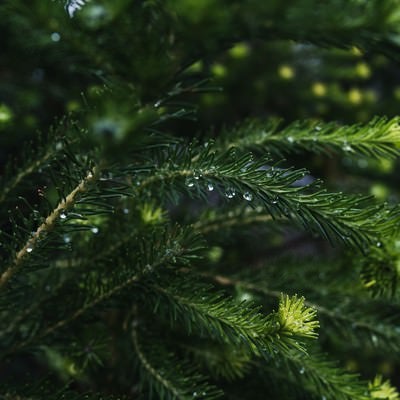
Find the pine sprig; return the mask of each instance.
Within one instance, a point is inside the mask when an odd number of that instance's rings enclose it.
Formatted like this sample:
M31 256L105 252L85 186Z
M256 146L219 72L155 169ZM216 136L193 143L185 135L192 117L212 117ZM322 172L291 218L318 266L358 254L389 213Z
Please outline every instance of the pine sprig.
M228 200L235 201L240 198L254 206L261 205L273 218L285 217L332 241L337 240L364 250L365 246L378 242L380 236L393 234L400 218L398 210L392 210L384 205L376 205L371 197L345 195L341 193L330 193L318 187L320 182L303 185L299 183L307 175L307 170L299 170L271 167L271 160L267 158L255 160L252 154L237 155L235 149L225 152L212 151L211 146L183 148L177 146L171 152L163 153L161 159L157 161L157 169L149 167L147 174L139 183L138 194L147 192L153 195L164 195L176 202L181 192L194 196L205 198L210 185ZM133 166L131 173L140 173Z
M358 375L349 373L338 367L332 362L326 360L326 356L314 353L309 356L294 353L284 359L283 364L274 366L279 374L279 371L285 371L285 379L289 378L294 383L301 384L303 388L313 394L329 400L366 400L372 398L368 395L366 383L360 381ZM273 373L275 371L268 369Z
M399 155L400 149L400 119L396 117L389 119L382 117L376 117L366 124L347 125L342 126L336 123L327 123L315 121L296 121L285 127L281 127L282 121L258 121L253 119L233 130L227 131L218 141L220 146L224 148L234 147L240 149L245 149L260 153L265 152L272 152L281 156L286 153L303 151L328 154L334 152L342 152L346 154L359 155L376 158L393 158Z
M292 277L296 282L295 290L299 290L306 294L308 299L304 301L304 304L317 312L323 328L320 335L334 339L340 337L350 343L359 343L366 347L378 349L389 356L397 355L400 348L400 340L397 327L398 322L394 315L398 315L398 307L391 306L380 300L373 301L370 299L366 300L363 292L358 294L353 285L347 294L345 290L323 296L316 292L315 287L319 287L314 282L309 288L303 286L300 278ZM203 276L224 287L231 286L237 289L260 295L267 299L272 299L274 302L282 296L276 286L289 288L291 284L283 279L278 283L273 275L252 271L251 277L231 277L224 275L215 275L208 273L202 273ZM382 308L388 308L387 315L381 315ZM303 271L308 265L302 265ZM301 267L296 262L296 269ZM271 282L275 283L271 289Z
M191 400L195 398L211 400L221 398L222 392L214 386L207 383L207 379L194 369L191 365L180 361L175 357L159 342L153 337L151 343L142 336L134 321L131 331L132 335L132 341L138 361L141 378L141 386L147 388L149 399L171 400L175 399L184 400Z
M282 297L280 301L278 311L267 316L261 314L259 308L252 304L239 303L232 298L211 290L211 288L192 279L187 275L183 278L176 278L167 285L162 287L154 283L149 283L147 297L154 305L154 313L167 316L173 326L178 323L183 325L188 333L196 332L202 336L209 337L222 343L247 348L249 352L256 356L265 356L269 357L277 351L285 352L289 349L305 350L304 344L301 340L317 337L315 330L319 325L315 319L316 313L305 306L302 299Z

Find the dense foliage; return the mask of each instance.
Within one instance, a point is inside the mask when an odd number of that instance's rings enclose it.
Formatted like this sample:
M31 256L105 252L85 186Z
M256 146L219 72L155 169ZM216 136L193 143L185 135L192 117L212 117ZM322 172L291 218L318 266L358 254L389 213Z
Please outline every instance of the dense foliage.
M398 106L400 99L400 2L396 0L269 1L249 0L67 0L4 0L0 5L2 49L0 72L0 398L8 400L44 399L321 399L350 400L379 399L398 400L400 333L399 275L400 271L400 234L399 177L400 121Z

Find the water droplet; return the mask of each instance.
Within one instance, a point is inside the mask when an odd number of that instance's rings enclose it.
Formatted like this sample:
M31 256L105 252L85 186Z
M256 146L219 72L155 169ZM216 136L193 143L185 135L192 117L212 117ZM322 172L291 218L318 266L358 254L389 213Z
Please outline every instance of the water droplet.
M97 234L99 232L99 228L97 227L92 227L91 230L92 233Z
M276 197L272 200L272 204L277 204L279 200L279 199L280 198Z
M353 150L351 146L346 142L344 142L343 147L342 146L343 151L350 152L354 151Z
M197 171L194 171L194 175L193 175L195 180L199 180L202 175L201 172Z
M129 209L128 208L124 208L123 211L124 214L129 214Z
M382 245L382 243L378 241L376 244L377 247L381 247Z
M321 131L322 128L318 125L317 126L316 125L314 129L317 131Z
M323 395L321 398L321 400L327 400L326 396Z
M51 35L51 40L54 42L59 42L61 38L61 35L57 32L53 32Z
M160 100L159 100L154 103L154 107L157 108L160 106L162 101Z
M292 136L288 136L290 137L287 137L287 140L289 143L293 143L294 142L294 138Z
M213 191L214 189L214 187L212 183L208 183L207 188L208 191Z
M225 196L230 199L232 199L236 194L235 190L232 188L228 188L225 193Z
M193 392L193 396L194 398L198 396L198 393L197 392Z
M61 219L65 220L67 217L68 216L64 213L61 213L60 215L60 219Z
M194 182L192 178L187 178L186 181L186 186L190 187L190 188L194 186L195 183Z
M374 345L376 345L378 343L378 339L376 335L374 333L371 337L371 339Z
M303 366L299 371L300 374L304 374L305 370L305 369Z
M63 147L63 143L60 141L56 143L55 148L57 150L61 150Z
M252 201L253 197L253 196L250 192L246 192L243 194L243 198L248 201Z
M31 247L29 247L26 249L27 253L31 253L33 250L33 248Z
M71 237L68 235L64 235L63 239L65 243L70 243L71 241Z

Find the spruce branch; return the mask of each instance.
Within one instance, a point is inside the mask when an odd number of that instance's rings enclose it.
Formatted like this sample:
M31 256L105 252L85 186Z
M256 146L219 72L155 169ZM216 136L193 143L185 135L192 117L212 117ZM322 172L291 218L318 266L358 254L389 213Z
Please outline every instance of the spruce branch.
M246 347L251 354L258 356L270 356L276 352L284 352L291 348L306 352L304 345L299 340L316 338L315 330L319 325L315 318L316 312L304 306L303 299L281 297L278 311L267 316L260 313L259 308L252 304L239 303L232 298L227 297L220 293L211 291L209 287L197 282L186 275L184 279L176 277L170 284L162 287L154 283L148 283L148 296L154 305L154 312L168 317L172 325L179 323L183 324L188 333L195 331L202 335L208 336L222 343Z
M39 226L32 236L19 251L15 254L13 262L3 271L0 277L0 289L6 285L13 276L21 267L26 257L28 257L30 253L34 251L40 239L52 230L55 226L61 214L74 206L80 194L87 190L90 185L97 179L98 170L95 166L86 176L57 206L46 218L44 222Z
M162 400L169 400L178 399L187 400L195 398L211 400L221 398L222 392L215 387L207 383L206 378L201 375L189 364L180 362L158 342L153 338L151 345L144 342L144 338L139 335L139 330L134 320L132 324L131 332L133 345L139 361L141 375L143 380L140 385L148 387L150 399L156 398Z
M383 117L376 117L366 124L342 125L335 123L326 123L318 121L296 121L282 128L282 121L258 121L253 119L232 130L227 131L218 141L218 145L224 148L234 147L238 149L251 150L258 153L263 152L272 152L281 156L285 153L303 151L329 154L340 151L347 154L360 155L376 158L394 158L400 154L400 117L395 117L390 119Z
M380 399L395 400L399 400L400 396L398 392L395 387L391 386L390 381L383 381L383 377L378 375L373 381L369 383L369 390L371 399L376 400Z
M57 332L92 311L97 307L122 294L128 288L140 283L141 285L133 295L140 295L139 289L146 286L146 279L153 274L157 274L159 269L177 265L187 265L199 257L199 253L203 248L202 244L198 235L193 234L191 230L175 227L171 229L165 228L161 231L157 231L146 237L136 237L133 241L136 245L139 256L134 264L128 259L119 259L118 269L111 274L108 268L101 273L101 280L97 274L89 275L83 268L80 276L73 275L75 282L80 277L75 297L81 304L71 310L63 311L66 315L62 317L56 312L56 320L50 322L38 332L34 332L25 340L19 341L12 347L6 349L3 355L19 351ZM69 292L74 288L67 287ZM48 303L51 299L46 299Z
M137 195L147 193L166 196L176 202L180 193L186 193L191 196L206 198L210 183L221 195L235 203L239 197L244 202L255 207L260 204L274 218L286 217L315 233L321 234L330 241L339 240L349 245L359 247L363 252L366 246L379 242L381 236L392 235L396 230L400 220L399 209L391 209L386 205L376 205L371 197L348 195L341 193L331 193L319 188L319 181L304 185L299 184L308 171L270 167L271 160L267 158L255 160L252 154L237 155L235 149L225 152L214 151L210 146L193 148L193 144L187 148L177 146L171 151L163 153L158 161L158 168L147 170L137 188ZM133 167L131 173L141 173ZM193 162L193 154L199 155Z
M396 355L400 348L400 340L398 332L396 320L391 321L390 314L388 318L380 316L379 311L386 305L379 303L373 304L362 297L361 301L355 297L354 291L350 294L340 293L336 296L333 295L321 297L317 300L304 299L304 305L310 309L315 310L320 318L323 329L321 335L336 337L337 333L348 341L353 341L364 347L368 345L374 348L378 348L389 355ZM280 291L269 288L267 283L262 275L258 274L254 275L254 270L252 270L252 280L247 280L242 277L231 277L224 275L217 275L205 272L199 273L205 278L209 279L222 286L228 286L254 293L276 300L280 299L282 295ZM302 287L297 279L297 291ZM281 282L280 285L284 287L288 285ZM330 300L333 304L324 304ZM351 304L350 308L343 305ZM312 292L308 295L315 297ZM395 309L390 313L396 313ZM270 277L271 281L275 278ZM337 296L338 300L334 300Z

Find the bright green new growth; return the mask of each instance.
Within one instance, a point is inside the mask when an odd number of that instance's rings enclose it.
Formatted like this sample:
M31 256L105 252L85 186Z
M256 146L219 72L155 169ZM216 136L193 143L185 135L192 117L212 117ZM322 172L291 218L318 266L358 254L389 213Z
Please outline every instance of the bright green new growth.
M400 207L369 196L340 191L326 185L307 169L290 167L281 158L291 154L343 155L374 160L395 160L400 154L400 118L377 117L366 123L346 124L310 120L290 122L250 118L218 135L204 134L201 139L183 138L180 130L170 132L174 121L190 116L193 110L182 104L186 95L203 93L202 83L182 84L186 73L177 74L189 65L226 50L226 44L248 39L247 13L253 13L258 40L289 39L345 48L355 45L398 57L398 37L387 33L396 26L400 10L396 2L333 1L330 13L311 1L302 0L296 5L267 6L251 1L221 5L209 4L216 26L223 21L228 27L226 37L216 29L209 50L186 45L188 26L207 20L208 12L192 22L184 10L203 6L192 1L118 1L118 7L97 21L97 1L64 1L65 12L76 19L65 21L67 51L93 63L86 69L107 84L82 112L69 115L37 142L35 151L26 150L16 168L11 163L1 177L0 204L0 371L11 370L0 384L0 399L69 399L256 399L264 398L341 400L400 399L395 387L374 370L371 380L333 360L344 358L340 351L364 350L398 358L400 311L398 300ZM251 256L262 248L291 229L310 242L324 241L330 246L328 256L315 257L322 248L314 246L313 257L276 258L260 253L258 259ZM133 62L133 53L106 55L116 37L106 35L108 18L127 31L125 38L149 65L131 65L137 76L119 64ZM24 3L7 1L1 10L40 38L40 29L30 24ZM14 384L26 360L39 367L39 384ZM97 44L90 32L99 32L99 50L82 40L80 28ZM319 26L306 23L316 5L324 17ZM264 16L279 17L284 11L290 11L281 24L265 23ZM113 120L106 119L108 101L121 114ZM354 15L342 21L332 20L332 11ZM249 243L247 233L255 228L257 243ZM235 22L240 21L237 36L230 37ZM38 19L44 12L36 2ZM118 125L125 111L126 124ZM101 116L97 124L92 122L98 112ZM382 26L373 19L380 14ZM136 28L146 36L138 39ZM105 70L94 70L98 62ZM145 73L154 74L147 82ZM149 87L158 80L160 87Z

